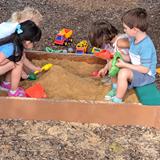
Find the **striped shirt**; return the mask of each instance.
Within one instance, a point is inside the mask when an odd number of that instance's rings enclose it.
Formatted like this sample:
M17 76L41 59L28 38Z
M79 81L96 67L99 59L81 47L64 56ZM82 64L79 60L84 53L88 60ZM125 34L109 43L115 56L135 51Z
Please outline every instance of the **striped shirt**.
M156 71L157 57L155 47L152 41L149 36L146 36L144 39L139 42L140 43L135 44L135 41L133 37L130 40L130 45L129 54L131 59L131 63L135 65L141 65L146 67L150 70L149 71L147 74L151 76L155 77Z

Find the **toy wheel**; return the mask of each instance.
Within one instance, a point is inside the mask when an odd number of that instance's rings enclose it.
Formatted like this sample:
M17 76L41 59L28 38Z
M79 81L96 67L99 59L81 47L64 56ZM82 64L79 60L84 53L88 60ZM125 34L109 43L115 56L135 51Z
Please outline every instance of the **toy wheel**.
M73 39L70 39L71 44L73 41Z
M63 44L66 46L69 44L66 42Z

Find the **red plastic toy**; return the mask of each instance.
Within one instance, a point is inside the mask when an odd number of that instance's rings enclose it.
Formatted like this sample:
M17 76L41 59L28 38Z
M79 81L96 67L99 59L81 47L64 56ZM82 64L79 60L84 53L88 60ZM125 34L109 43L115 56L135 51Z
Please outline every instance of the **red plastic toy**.
M108 58L108 60L113 58L113 55L110 51L106 50L102 50L99 52L94 53L95 56L100 58L103 59L107 60Z
M47 96L43 87L38 83L25 90L26 96L34 98L46 98Z
M91 74L92 77L96 78L100 78L100 76L98 74L99 71L97 69L95 72L94 70Z

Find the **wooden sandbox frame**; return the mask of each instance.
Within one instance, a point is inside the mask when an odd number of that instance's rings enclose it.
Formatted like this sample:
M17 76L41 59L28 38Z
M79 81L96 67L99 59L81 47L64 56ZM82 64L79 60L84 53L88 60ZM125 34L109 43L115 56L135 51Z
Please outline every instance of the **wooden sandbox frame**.
M111 125L136 125L150 127L160 128L160 106L146 106L138 104L111 104L104 102L99 101L73 100L62 100L60 101L52 99L46 99L24 98L0 97L0 119L13 119L36 120L59 120L71 122L93 123L97 123ZM46 59L50 58L57 59L66 59L74 61L84 61L90 63L105 64L105 61L95 57L91 55L81 55L81 56L73 54L60 54L48 53L41 51L27 51L27 57L31 59Z

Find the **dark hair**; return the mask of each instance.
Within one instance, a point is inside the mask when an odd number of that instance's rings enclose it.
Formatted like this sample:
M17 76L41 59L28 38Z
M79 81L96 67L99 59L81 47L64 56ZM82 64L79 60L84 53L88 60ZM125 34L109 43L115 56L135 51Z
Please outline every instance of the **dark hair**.
M132 9L126 12L122 17L122 22L126 25L131 29L135 27L139 29L143 32L147 31L148 26L147 13L145 9L141 8L134 8L136 9Z
M113 38L118 34L118 30L111 24L108 21L104 20L101 20L97 21L93 23L89 32L89 38L91 45L99 48L105 43L105 44L110 43Z
M24 41L28 41L35 42L40 40L41 36L41 31L39 27L33 22L29 20L26 21L19 24L19 28L18 30L18 27L15 32L11 35L2 39L0 39L0 45L2 45L8 43L13 43L14 45L14 54L7 59L9 59L16 62L20 60L23 54L24 47L23 44ZM20 28L21 32L19 32L19 31Z

